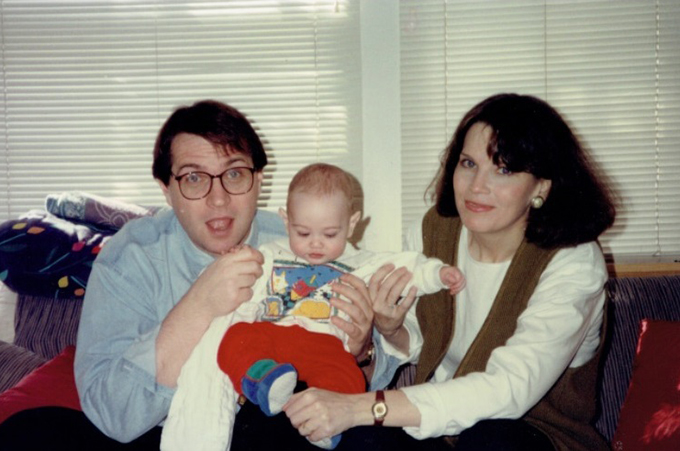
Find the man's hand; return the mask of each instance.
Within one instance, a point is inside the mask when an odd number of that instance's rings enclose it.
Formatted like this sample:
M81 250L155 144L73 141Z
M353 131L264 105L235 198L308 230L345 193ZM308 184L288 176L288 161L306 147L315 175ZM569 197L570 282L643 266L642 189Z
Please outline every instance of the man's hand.
M251 299L253 292L252 288L257 279L262 275L262 265L264 260L262 254L249 246L237 246L227 253L219 257L205 269L184 297L192 299L209 313L213 318L231 313L243 303Z
M247 245L235 251L227 253L219 257L206 268L179 302L168 314L162 323L156 342L156 378L159 383L175 388L180 370L214 318L229 314L253 296L253 284L262 274L263 255Z

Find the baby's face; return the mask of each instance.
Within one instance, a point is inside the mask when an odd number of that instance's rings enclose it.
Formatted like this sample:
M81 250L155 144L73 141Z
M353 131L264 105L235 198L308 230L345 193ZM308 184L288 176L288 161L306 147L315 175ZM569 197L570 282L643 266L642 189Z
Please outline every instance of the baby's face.
M352 233L358 215L351 216L345 196L340 193L322 196L309 193L293 192L288 204L287 224L291 250L299 257L311 264L323 264L337 259L344 253L348 238Z

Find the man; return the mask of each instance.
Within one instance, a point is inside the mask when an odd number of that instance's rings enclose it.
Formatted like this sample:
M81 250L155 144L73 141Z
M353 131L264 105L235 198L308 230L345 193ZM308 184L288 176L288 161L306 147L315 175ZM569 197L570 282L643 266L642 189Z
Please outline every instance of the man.
M64 440L74 441L84 449L158 449L161 425L167 414L181 368L213 319L231 312L252 296L251 286L261 274L262 256L258 251L227 253L234 245L247 244L253 247L286 235L283 225L275 214L257 210L257 203L267 158L259 137L246 118L233 107L214 101L204 101L176 110L161 128L154 149L153 174L172 209L127 223L105 246L95 262L88 283L78 335L75 368L76 383L85 416L75 412L32 412L34 437L23 437L59 448ZM337 305L353 319L341 325L351 337L351 347L355 356L364 353L371 326L372 314L365 284L350 278L336 293L347 296L348 302L337 300ZM45 425L58 417L58 427ZM21 449L33 449L24 441ZM22 424L15 418L14 428Z

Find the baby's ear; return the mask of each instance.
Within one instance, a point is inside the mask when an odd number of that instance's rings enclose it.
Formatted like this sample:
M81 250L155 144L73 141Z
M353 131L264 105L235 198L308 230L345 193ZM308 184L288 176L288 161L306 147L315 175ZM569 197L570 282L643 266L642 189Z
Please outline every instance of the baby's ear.
M288 215L286 209L280 207L278 211L279 216L281 217L284 222L285 226L288 227Z
M348 237L350 237L353 235L354 229L356 225L361 217L361 211L357 211L350 216L349 224Z

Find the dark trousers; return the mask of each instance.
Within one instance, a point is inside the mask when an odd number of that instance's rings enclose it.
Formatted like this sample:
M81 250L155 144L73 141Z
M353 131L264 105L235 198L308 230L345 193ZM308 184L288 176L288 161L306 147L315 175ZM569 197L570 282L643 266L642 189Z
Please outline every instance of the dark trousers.
M45 407L18 413L0 425L0 451L56 451L60 450L79 451L143 451L159 449L161 428L156 427L131 443L122 444L105 436L80 412L63 408ZM285 413L269 418L263 415L256 406L247 403L236 416L231 451L273 450L278 451L320 451L291 427ZM525 422L518 420L487 420L479 423L461 434L455 451L554 451L554 447L546 436ZM443 439L415 440L400 428L358 427L345 432L336 451L370 451L421 450L436 451L454 449Z
M17 413L0 424L0 450L7 451L58 451L65 450L82 451L103 451L126 450L132 451L159 450L161 428L158 426L127 445L107 437L95 426L87 418L82 412L66 408L56 407L42 407Z

